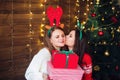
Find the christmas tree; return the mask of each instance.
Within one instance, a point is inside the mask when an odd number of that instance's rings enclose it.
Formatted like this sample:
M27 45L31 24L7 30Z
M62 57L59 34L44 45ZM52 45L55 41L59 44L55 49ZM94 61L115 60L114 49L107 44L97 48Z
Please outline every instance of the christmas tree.
M114 0L95 0L94 2L94 6L92 7L88 17L87 21L85 25L85 29L88 36L90 48L92 59L93 57L93 76L95 79L96 80L120 80L120 57L119 59L120 55L120 7L118 3L119 0L118 1Z

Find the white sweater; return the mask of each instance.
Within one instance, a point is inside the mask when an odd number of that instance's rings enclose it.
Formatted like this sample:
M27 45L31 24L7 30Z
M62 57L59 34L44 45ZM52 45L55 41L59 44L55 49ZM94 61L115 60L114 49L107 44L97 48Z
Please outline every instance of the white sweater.
M28 80L43 80L43 73L46 73L47 75L47 62L51 60L51 55L47 48L44 48L42 49L35 55L30 63L30 64L25 73L25 78Z

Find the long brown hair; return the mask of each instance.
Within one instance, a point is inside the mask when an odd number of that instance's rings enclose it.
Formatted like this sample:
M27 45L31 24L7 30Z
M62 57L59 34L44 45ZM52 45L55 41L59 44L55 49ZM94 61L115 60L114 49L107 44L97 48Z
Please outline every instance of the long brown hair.
M52 44L51 45L50 39L52 35L52 32L59 29L60 30L64 32L64 31L61 27L57 26L53 26L50 30L46 31L44 39L44 43L45 47L47 47L48 48L50 52L54 49L55 49Z
M82 59L85 52L88 52L88 45L87 42L88 44L87 37L84 31L82 31L82 39L80 39L80 31L81 30L75 29L75 43L73 49L73 50L79 57L79 64L81 64Z

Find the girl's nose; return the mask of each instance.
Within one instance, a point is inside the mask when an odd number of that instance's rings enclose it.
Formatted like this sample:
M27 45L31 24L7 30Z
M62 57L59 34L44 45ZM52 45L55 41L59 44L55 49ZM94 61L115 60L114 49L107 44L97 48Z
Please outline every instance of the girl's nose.
M60 39L65 39L65 35L64 37L62 36L61 35Z
M68 36L69 35L66 35L66 39Z

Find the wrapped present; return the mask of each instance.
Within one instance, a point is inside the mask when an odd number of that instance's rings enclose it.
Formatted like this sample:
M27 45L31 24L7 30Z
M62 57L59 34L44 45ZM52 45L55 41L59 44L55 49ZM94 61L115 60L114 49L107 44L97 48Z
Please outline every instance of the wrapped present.
M54 68L50 60L47 65L47 69L49 78L49 80L81 80L84 72L81 68L80 66L79 68L78 64L76 69L60 68Z
M78 54L76 54L71 51L62 51L52 50L52 63L55 68L77 68L78 62L79 57L76 55Z

